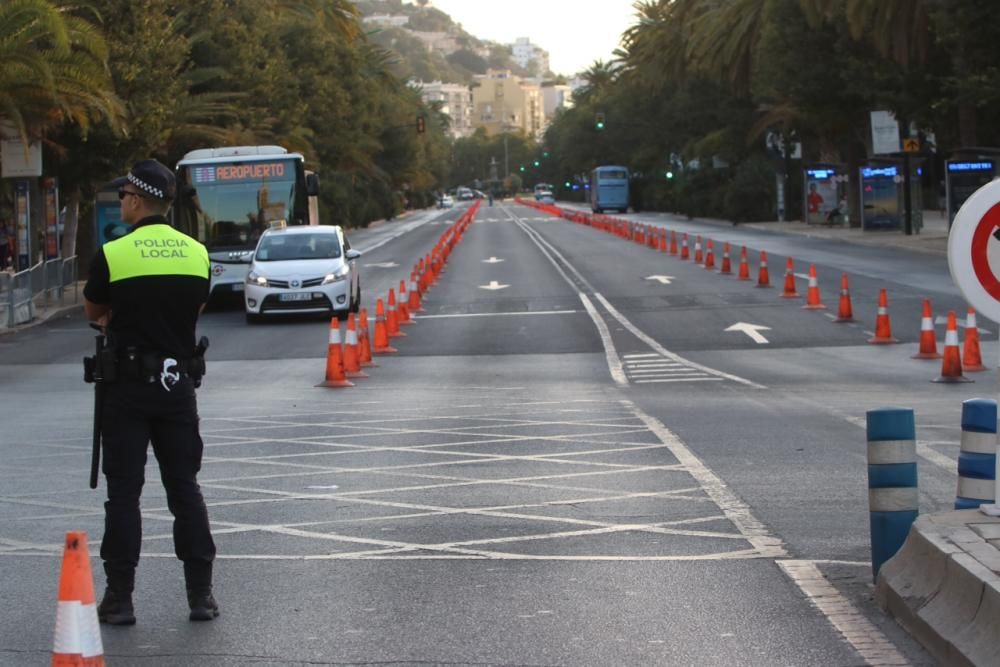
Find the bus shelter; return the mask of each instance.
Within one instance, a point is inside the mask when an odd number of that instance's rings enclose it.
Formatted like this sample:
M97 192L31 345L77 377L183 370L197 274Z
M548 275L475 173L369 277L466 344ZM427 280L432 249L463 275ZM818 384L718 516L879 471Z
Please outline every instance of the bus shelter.
M995 155L985 155L981 152L969 153L958 152L945 161L945 194L949 229L958 211L968 198L978 189L998 177ZM992 149L999 154L1000 149Z

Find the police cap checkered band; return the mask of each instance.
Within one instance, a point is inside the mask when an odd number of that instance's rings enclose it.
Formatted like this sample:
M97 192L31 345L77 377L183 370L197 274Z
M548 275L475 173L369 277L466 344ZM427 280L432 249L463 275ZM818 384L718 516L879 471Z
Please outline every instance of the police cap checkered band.
M116 179L110 184L114 187L120 188L127 183L136 187L143 194L153 198L164 200L172 200L175 195L176 188L174 175L169 169L155 160L149 159L136 162L126 176Z
M162 199L166 198L164 191L145 182L131 172L129 172L127 176L128 181L135 185L145 192Z

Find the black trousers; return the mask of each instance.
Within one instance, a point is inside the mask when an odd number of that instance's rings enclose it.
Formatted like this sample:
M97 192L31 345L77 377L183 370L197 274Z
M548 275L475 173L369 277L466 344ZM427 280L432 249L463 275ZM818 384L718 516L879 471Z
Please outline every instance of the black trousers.
M173 535L176 556L182 561L188 589L211 586L212 564L216 553L203 497L196 478L201 466L203 444L200 435L195 391L190 377L184 376L168 391L158 382L125 381L106 385L102 424L103 434L103 454L102 469L107 481L108 499L105 505L105 532L101 547L101 556L110 586L131 591L134 586L134 574L139 560L142 532L140 504L148 446L151 441L167 497L168 507L174 518Z

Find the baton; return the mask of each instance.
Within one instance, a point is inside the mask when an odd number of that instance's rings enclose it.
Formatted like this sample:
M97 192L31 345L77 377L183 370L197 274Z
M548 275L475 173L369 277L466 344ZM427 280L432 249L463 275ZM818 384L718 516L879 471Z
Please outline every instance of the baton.
M96 347L94 367L94 414L92 451L89 486L92 490L97 488L100 464L102 409L103 405L103 371L101 363L101 357L105 342L105 336L101 333L95 337ZM100 332L100 327L92 323L91 325Z

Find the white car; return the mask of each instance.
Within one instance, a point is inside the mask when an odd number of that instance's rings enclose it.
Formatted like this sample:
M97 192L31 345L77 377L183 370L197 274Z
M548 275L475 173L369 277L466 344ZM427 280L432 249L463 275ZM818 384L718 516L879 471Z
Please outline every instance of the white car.
M268 315L293 314L333 314L345 320L350 312L358 313L361 301L360 283L357 262L362 253L351 248L340 226L320 226L284 227L269 229L261 236L253 256L247 277L244 294L246 318L248 322L255 322Z
M444 195L439 198L438 203L438 208L452 208L454 205L454 198L450 195Z

